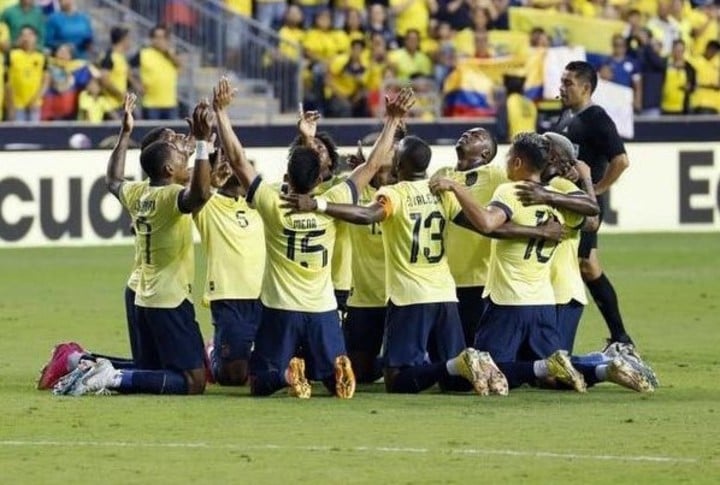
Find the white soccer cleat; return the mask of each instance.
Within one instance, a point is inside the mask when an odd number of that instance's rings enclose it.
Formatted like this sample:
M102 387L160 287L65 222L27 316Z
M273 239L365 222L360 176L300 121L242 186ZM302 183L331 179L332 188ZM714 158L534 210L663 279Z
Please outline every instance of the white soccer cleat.
M476 351L477 353L480 366L488 377L487 380L490 393L503 396L507 396L509 393L509 385L505 376L497 366L491 356L488 352Z
M476 393L481 396L487 396L490 392L488 384L489 374L481 365L479 352L473 348L467 348L459 354L458 370L461 376L471 383Z
M109 360L105 359L98 359L96 363L79 379L78 378L73 386L67 394L74 396L78 396L91 393L100 394L110 394L109 388L115 379L118 371L114 368Z

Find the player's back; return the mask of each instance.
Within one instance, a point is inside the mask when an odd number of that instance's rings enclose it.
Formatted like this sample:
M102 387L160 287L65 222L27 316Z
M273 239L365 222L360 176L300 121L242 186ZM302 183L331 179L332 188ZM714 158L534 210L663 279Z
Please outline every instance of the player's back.
M173 184L161 186L147 186L138 190L130 190L124 196L124 200L133 218L141 261L140 276L137 291L137 304L141 306L163 308L174 308L190 297L191 287L194 277L194 263L192 237L192 223L190 215L180 211L178 204L180 193L185 189L180 185Z
M450 223L446 229L447 258L451 273L458 287L482 286L486 283L489 266L491 247L491 239L459 225ZM507 182L507 177L503 168L496 165L483 165L466 171L459 171L452 168L441 169L438 174L452 179L464 185L471 193L475 202L483 207L489 203L496 188L501 184Z
M261 215L264 225L267 256L261 294L261 300L265 306L276 309L305 312L324 312L336 309L337 305L333 292L330 263L332 258L336 234L335 220L327 215L316 213L288 214L288 209L282 209L278 191L269 185L260 181L252 184L247 198ZM330 202L341 203L355 203L356 197L350 183L341 183L328 191L322 196Z
M367 225L347 224L350 237L352 252L352 260L351 264L352 284L348 304L355 307L381 307L386 304L385 281L385 258L381 227L380 222ZM374 200L377 190L368 184L359 196L359 205L370 205Z
M550 262L558 245L554 242L536 238L525 239L514 238L510 239L492 239L492 253L487 284L483 296L489 296L494 303L501 305L555 305L555 299L550 277ZM518 184L514 182L500 185L493 196L490 205L497 207L506 212L509 221L520 225L531 226L539 226L554 217L562 221L562 215L547 205L524 206L515 194Z
M217 193L212 196L201 210L194 215L194 220L200 234L207 261L207 275L205 285L205 296L208 300L225 299L257 299L260 292L265 263L265 248L263 223L258 212L249 207L244 197L236 198Z
M427 180L400 182L392 186L384 187L378 191L378 197L386 206L387 218L382 222L383 240L386 258L386 278L387 296L394 304L399 306L423 303L456 302L455 285L447 263L444 232L446 225L460 212L456 202L447 194L440 196L431 193Z

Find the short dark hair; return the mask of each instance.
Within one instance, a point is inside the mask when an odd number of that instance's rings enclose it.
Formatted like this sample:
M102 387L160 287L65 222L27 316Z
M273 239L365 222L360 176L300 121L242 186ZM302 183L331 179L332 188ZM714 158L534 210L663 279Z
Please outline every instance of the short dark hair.
M432 154L430 146L422 139L414 135L409 135L401 140L402 150L398 151L399 162L403 165L409 166L416 172L422 172L428 169Z
M598 78L595 68L589 63L585 61L572 61L565 66L565 70L572 72L581 80L589 83L591 87L591 92L594 92L597 86Z
M158 30L162 30L168 33L169 31L166 25L162 24L158 24L156 25L150 29L149 36L151 38L153 38Z
M110 36L111 44L113 45L117 44L126 38L129 33L129 29L123 26L114 26L110 31Z
M168 143L162 140L160 141L155 141L143 149L140 156L140 163L143 170L151 179L158 179L162 174L162 169L166 161L168 161L172 157L174 148Z
M549 141L541 135L531 132L523 132L517 134L513 139L512 144L512 148L516 154L528 162L537 172L541 172L546 167L549 151Z
M362 48L364 48L366 47L366 43L364 39L360 38L356 38L351 41L351 45L350 43L351 48L357 45L358 45Z
M143 150L154 142L158 141L169 128L163 127L155 127L148 132L143 138L140 145L140 149Z
M518 93L523 95L524 91L525 77L523 76L509 74L505 74L503 77L503 83L506 90L508 94Z
M331 171L335 171L338 165L340 156L337 149L337 145L329 133L322 131L316 133L315 137L323 144L328 152L331 163ZM294 150L295 148L303 146L304 140L303 135L299 135L290 143L290 151Z
M320 160L318 154L313 149L303 146L297 146L292 149L289 155L288 160L287 170L289 181L296 192L302 194L306 194L311 192L320 176Z

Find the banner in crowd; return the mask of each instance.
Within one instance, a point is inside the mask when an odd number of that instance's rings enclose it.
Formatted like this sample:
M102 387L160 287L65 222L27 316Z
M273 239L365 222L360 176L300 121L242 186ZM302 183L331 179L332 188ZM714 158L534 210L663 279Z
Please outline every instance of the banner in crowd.
M604 108L610 117L616 124L618 132L623 138L628 139L634 138L634 122L633 89L616 83L599 79L597 88L593 95L593 101Z
M104 181L105 165L110 152L96 151L58 152L4 152L0 157L0 247L21 247L63 245L73 246L131 243L130 221L117 200L107 192ZM720 144L695 143L649 144L627 144L630 167L611 191L609 208L601 232L677 231L720 230ZM247 148L247 155L255 161L265 180L272 182L280 181L285 170L287 147L279 148ZM452 146L433 147L433 157L429 173L455 163L455 152ZM137 150L128 154L127 176L138 179L140 175ZM507 146L501 146L495 163L504 163ZM347 147L343 153L355 153L355 147Z

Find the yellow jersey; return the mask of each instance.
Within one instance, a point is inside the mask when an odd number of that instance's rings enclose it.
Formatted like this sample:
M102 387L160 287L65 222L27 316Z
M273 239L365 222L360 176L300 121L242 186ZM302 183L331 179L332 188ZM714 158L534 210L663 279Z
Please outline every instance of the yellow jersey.
M104 95L109 105L111 110L119 109L123 104L124 100L124 96L127 90L128 86L130 70L130 66L125 56L121 53L108 50L105 56L100 63L100 68L108 72L108 82L123 95L119 97L115 97L107 91Z
M661 107L664 112L675 113L683 113L685 109L686 88L689 81L685 67L680 68L668 63L665 72L665 77L663 81L661 100Z
M404 10L396 15L395 26L395 31L398 36L405 36L408 30L415 29L419 31L421 39L428 36L428 30L430 22L430 13L425 0L415 0ZM390 9L396 7L405 3L407 0L389 0Z
M322 213L287 214L287 210L281 208L280 192L257 177L248 191L247 201L258 211L264 222L267 259L261 291L262 304L270 308L301 312L326 312L337 309L331 278L331 266L336 234L335 219ZM349 182L336 185L322 195L328 202L354 204L357 198L354 184Z
M336 234L332 260L331 263L331 271L333 286L335 290L347 291L351 289L352 275L351 265L352 263L352 248L349 231L350 224L339 220L335 220ZM333 187L344 182L348 179L346 175L336 175L329 180L321 183L314 191L314 195L322 195Z
M711 108L720 111L720 91L711 88L699 87L703 85L718 86L720 83L720 55L717 54L709 60L702 56L696 57L690 61L696 71L696 81L698 86L692 94L690 103L692 108Z
M317 29L310 29L305 35L302 40L303 47L306 51L315 56L321 61L326 62L330 62L332 59L339 51L340 46L336 44L335 34L331 31L325 31Z
M173 108L177 106L177 87L179 70L166 54L152 47L142 48L139 54L139 60L140 78L144 93L142 99L142 106L148 108Z
M557 247L556 243L537 238L521 239L493 239L490 267L483 297L489 297L495 304L515 306L540 305L556 305L556 300L550 276L550 263ZM520 225L531 226L539 225L554 217L567 225L577 225L582 216L572 216L567 222L560 212L547 205L536 205L524 207L515 194L518 183L507 183L499 186L493 195L490 205L502 209L507 215L508 220Z
M304 29L284 26L279 29L279 51L283 58L294 60L299 60L301 57L301 50L305 35Z
M257 212L249 207L245 199L241 197L235 198L216 193L208 201L201 210L193 215L194 221L200 235L203 248L206 256L207 266L204 295L203 299L207 301L226 299L259 299L265 263L265 246L262 220Z
M569 228L567 237L558 245L550 265L551 281L557 304L567 304L573 299L584 305L588 304L584 284L579 268L578 251L580 240L580 227ZM560 177L556 177L551 180L549 185L558 191L569 195L586 194L569 180ZM584 217L580 224L584 223Z
M351 98L363 88L367 77L367 66L361 62L361 70L356 74L346 68L350 60L349 54L341 54L333 58L330 64L328 72L334 89L337 95L344 98ZM328 86L326 89L331 93L326 93L326 97L331 97L327 95L332 93Z
M352 249L352 264L351 268L352 284L348 301L348 307L384 307L387 301L385 289L385 257L381 227L381 223L374 223L369 225L348 224ZM360 194L358 204L363 205L369 205L374 201L377 190L369 185Z
M537 108L532 100L518 93L512 93L507 98L507 104L508 133L511 140L517 134L521 132L535 132L537 121Z
M382 187L377 193L376 198L385 208L386 217L381 224L382 235L386 260L386 291L388 299L397 306L427 303L456 302L455 284L447 262L444 231L447 224L461 211L456 200L448 194L437 196L429 191L428 179L414 181L403 181L391 186Z
M180 185L153 186L136 183L124 183L120 190L120 200L133 219L141 262L135 304L142 307L157 308L176 308L186 299L191 300L192 283L194 279L194 260L192 234L192 220L189 214L182 213L178 206L179 197L184 188Z
M46 57L42 52L36 51L28 52L22 49L17 48L9 51L7 63L7 78L11 88L12 101L15 108L23 109L27 108L40 106L42 103L42 97L40 91L42 87L45 74L48 66ZM35 95L37 97L34 102L33 106L29 105Z
M109 98L102 96L93 97L88 91L82 91L78 98L78 120L85 120L92 123L100 123L105 119L105 114L111 112L113 108L110 103Z
M447 225L446 232L446 242L449 249L447 257L451 273L457 287L471 287L484 286L486 282L489 268L491 248L491 239L464 227L452 223ZM481 206L485 206L491 201L493 194L498 186L508 181L505 171L502 167L495 165L483 165L466 171L458 171L450 167L442 169L435 175L441 175L452 179L464 185L472 193L474 201Z
M134 292L136 292L140 276L140 270L142 261L139 239L135 234L134 237L134 248L133 264L129 278L126 285ZM127 192L130 190L132 185L136 185L149 186L149 180L142 180L144 181L132 182L124 182L123 186ZM135 188L133 190L140 190Z

